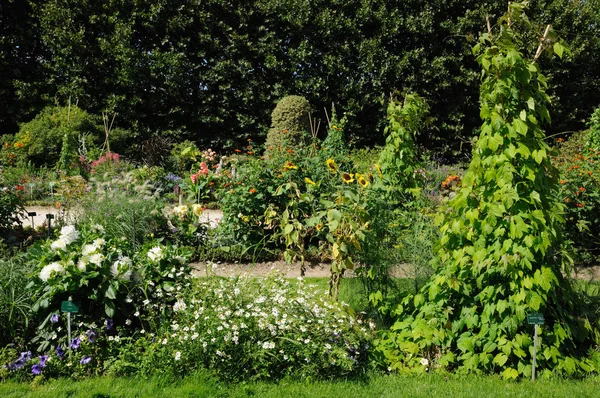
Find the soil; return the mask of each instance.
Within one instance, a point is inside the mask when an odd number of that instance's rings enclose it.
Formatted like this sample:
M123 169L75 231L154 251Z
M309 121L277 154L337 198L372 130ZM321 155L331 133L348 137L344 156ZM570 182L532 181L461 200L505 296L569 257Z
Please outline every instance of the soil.
M263 262L250 264L236 263L208 263L202 262L192 263L193 275L202 277L207 275L207 270L214 275L229 277L239 275L267 276L271 273L276 271L282 274L287 278L295 278L300 277L301 264L299 262L295 263L289 264L282 260L277 261ZM330 275L330 264L323 263L315 264L306 263L306 268L305 277L310 278L328 278ZM600 281L600 266L589 266L572 273L573 277L580 280L592 281ZM399 278L413 278L418 274L418 270L414 269L410 264L402 264L390 269L391 276ZM355 273L352 270L345 273L344 277L356 277Z

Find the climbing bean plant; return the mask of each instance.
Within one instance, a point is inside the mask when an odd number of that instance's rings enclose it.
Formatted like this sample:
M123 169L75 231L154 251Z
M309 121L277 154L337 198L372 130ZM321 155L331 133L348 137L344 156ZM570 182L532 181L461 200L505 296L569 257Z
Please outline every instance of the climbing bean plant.
M380 358L389 368L420 371L439 368L454 369L460 372L499 373L506 378L528 377L532 374L533 326L527 324L526 314L537 312L544 314L546 322L541 328L537 362L544 375L552 374L579 375L598 370L600 359L595 348L599 342L598 323L568 278L568 258L562 250L563 205L556 199L557 173L549 158L550 149L543 139L542 123L550 121L546 80L536 61L543 51L562 56L564 48L548 26L539 37L544 37L534 57L528 58L522 49L530 30L536 27L525 17L523 4L511 4L507 14L498 20L496 32L490 30L481 36L473 50L482 69L482 82L480 92L482 126L480 136L474 148L472 161L456 196L439 216L442 236L436 272L419 293L405 297L392 313L398 321L377 341Z
M389 123L385 130L386 143L379 157L379 162L385 179L390 187L400 187L401 189L414 188L416 184L415 173L419 166L414 140L429 110L427 103L418 94L407 94L403 103L395 100L391 100L387 110Z

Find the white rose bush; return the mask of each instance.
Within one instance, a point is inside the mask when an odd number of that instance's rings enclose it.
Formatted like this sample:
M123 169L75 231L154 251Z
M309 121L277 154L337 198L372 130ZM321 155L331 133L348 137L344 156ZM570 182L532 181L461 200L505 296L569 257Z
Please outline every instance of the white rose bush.
M57 238L31 249L30 261L34 262L37 270L28 287L36 290L38 299L32 308L44 321L35 340L41 350L57 346L58 340L50 338L55 333L49 329L49 319L60 311L62 301L71 300L79 306L77 319L92 322L109 318L116 325L128 325L131 333L137 330L157 330L161 320L172 307L176 300L176 292L188 286L191 270L188 263L193 251L188 248L162 244L160 240L151 240L135 251L126 239L106 237L102 225L76 227L69 224L61 228Z

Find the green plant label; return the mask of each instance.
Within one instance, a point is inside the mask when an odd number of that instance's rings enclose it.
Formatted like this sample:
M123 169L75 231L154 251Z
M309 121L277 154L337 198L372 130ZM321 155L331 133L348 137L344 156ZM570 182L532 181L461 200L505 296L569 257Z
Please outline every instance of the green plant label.
M544 318L543 314L539 313L533 313L531 314L527 314L527 320L528 324L533 324L533 325L537 324L538 325L543 325L544 323Z
M62 301L61 306L61 310L62 312L73 313L77 313L79 309L76 303L75 303L71 301Z

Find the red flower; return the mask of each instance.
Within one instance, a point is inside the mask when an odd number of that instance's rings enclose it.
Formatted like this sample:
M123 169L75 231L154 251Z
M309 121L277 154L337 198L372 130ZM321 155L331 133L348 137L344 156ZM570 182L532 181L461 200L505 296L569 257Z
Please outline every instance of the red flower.
M24 190L23 186L20 185L16 185L16 189L19 191L23 191Z

